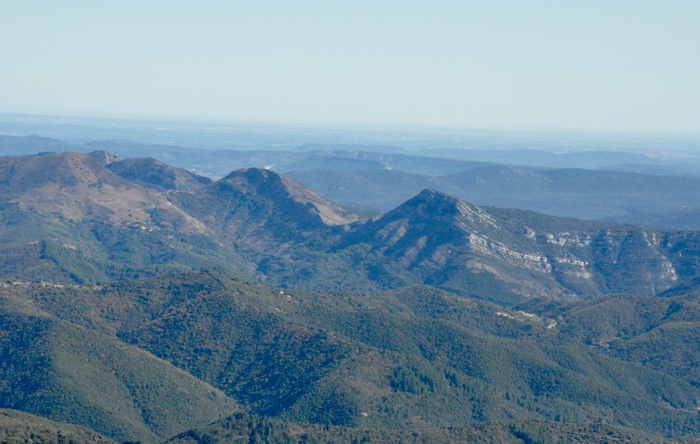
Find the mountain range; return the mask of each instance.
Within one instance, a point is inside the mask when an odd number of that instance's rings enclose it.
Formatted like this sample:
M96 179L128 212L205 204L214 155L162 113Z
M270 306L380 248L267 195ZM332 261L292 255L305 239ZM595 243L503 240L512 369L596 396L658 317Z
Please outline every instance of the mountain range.
M243 168L214 181L153 159L126 158L105 152L62 152L0 158L0 340L1 408L7 409L7 432L19 437L45 419L76 424L118 441L232 442L236 439L288 442L376 441L385 442L547 442L556 441L697 442L700 431L700 360L696 341L700 317L700 234L696 232L557 217L528 211L476 205L428 187L384 214L368 217L334 203L293 180L268 169ZM67 427L52 422L46 433ZM89 431L70 429L77 436Z
M652 296L699 276L698 232L654 229L637 226L559 218L531 212L477 206L438 191L426 189L389 212L368 220L327 200L298 183L268 170L251 168L235 171L214 183L153 160L124 159L104 166L86 154L66 153L0 158L0 204L4 207L1 237L10 248L5 248L4 276L34 280L40 274L65 283L97 282L131 275L154 275L164 271L203 268L253 273L274 285L323 290L354 289L388 289L413 284L428 284L467 296L511 304L544 294L563 299L584 299L611 292L626 292Z
M33 154L51 151L77 151L85 153L115 152L128 159L147 157L215 179L223 178L233 170L244 168L270 169L296 180L332 201L365 213L387 212L426 188L435 189L479 205L524 209L559 216L642 224L669 229L700 229L696 215L700 208L697 193L691 192L698 187L698 159L685 153L680 157L656 156L620 151L603 150L558 153L532 149L515 149L507 145L488 150L463 149L459 150L439 149L412 151L384 145L305 144L292 149L201 149L171 145L155 145L123 141L95 141L79 144L37 136L0 136L0 154Z

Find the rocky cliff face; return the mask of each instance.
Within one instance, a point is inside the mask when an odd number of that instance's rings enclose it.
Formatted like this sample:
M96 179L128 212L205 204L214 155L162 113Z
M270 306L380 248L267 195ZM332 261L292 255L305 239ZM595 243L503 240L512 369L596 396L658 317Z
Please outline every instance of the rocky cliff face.
M568 298L580 298L610 292L627 292L650 295L659 293L698 273L698 248L698 234L694 232L669 233L637 226L630 226L563 219L522 211L480 208L434 190L426 190L376 221L365 224L353 234L353 243L369 245L376 256L405 270L419 270L433 282L448 283L454 289L469 293L474 283L487 277L502 284L507 292L524 297L532 297L545 294Z

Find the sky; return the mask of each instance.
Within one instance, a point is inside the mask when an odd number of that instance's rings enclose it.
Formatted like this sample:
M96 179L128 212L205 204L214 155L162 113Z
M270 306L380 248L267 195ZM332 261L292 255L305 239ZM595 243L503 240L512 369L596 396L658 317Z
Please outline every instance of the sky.
M642 0L400 1L268 0L246 1L65 0L0 0L0 113L240 121L480 129L535 129L683 133L700 134L700 0Z

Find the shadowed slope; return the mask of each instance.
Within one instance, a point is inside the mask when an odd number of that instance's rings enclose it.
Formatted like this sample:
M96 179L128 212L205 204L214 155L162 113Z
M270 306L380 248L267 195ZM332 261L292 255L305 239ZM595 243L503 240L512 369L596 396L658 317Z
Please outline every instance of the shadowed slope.
M60 443L66 442L73 444L116 444L116 442L89 429L65 423L56 422L34 415L16 410L0 409L0 442L5 444Z
M118 440L133 439L163 439L196 424L208 423L229 413L237 408L236 403L216 389L144 351L120 342L113 338L59 320L37 310L29 300L10 297L2 297L0 309L0 377L4 382L0 391L1 407L19 409L61 421L68 421L88 427Z

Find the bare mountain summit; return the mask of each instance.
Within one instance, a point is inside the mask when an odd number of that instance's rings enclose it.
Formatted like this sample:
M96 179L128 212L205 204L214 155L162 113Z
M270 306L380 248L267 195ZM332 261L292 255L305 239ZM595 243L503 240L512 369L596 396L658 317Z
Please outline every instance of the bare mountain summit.
M201 189L212 183L211 179L192 173L184 169L171 166L152 158L131 158L112 162L107 165L108 169L126 180L150 187L160 190L171 190L192 191Z
M278 204L280 208L291 212L295 215L310 219L317 217L323 224L331 226L348 224L358 220L358 216L351 212L332 203L306 187L286 177L265 169L249 168L235 171L218 182L220 189L234 191L244 194L254 193Z
M81 221L86 219L103 221L118 225L129 224L139 224L152 227L156 225L151 217L151 211L155 209L161 210L161 219L187 232L205 232L204 226L177 208L162 194L128 182L109 170L99 162L84 154L74 152L29 156L0 157L0 200L18 204L22 210L32 210L45 215L59 215L66 220Z
M251 168L234 171L224 178L201 190L191 193L174 193L172 197L182 209L205 224L224 238L255 253L280 254L309 239L324 237L338 226L344 226L358 220L358 216L351 212L330 202L299 184L268 170Z

